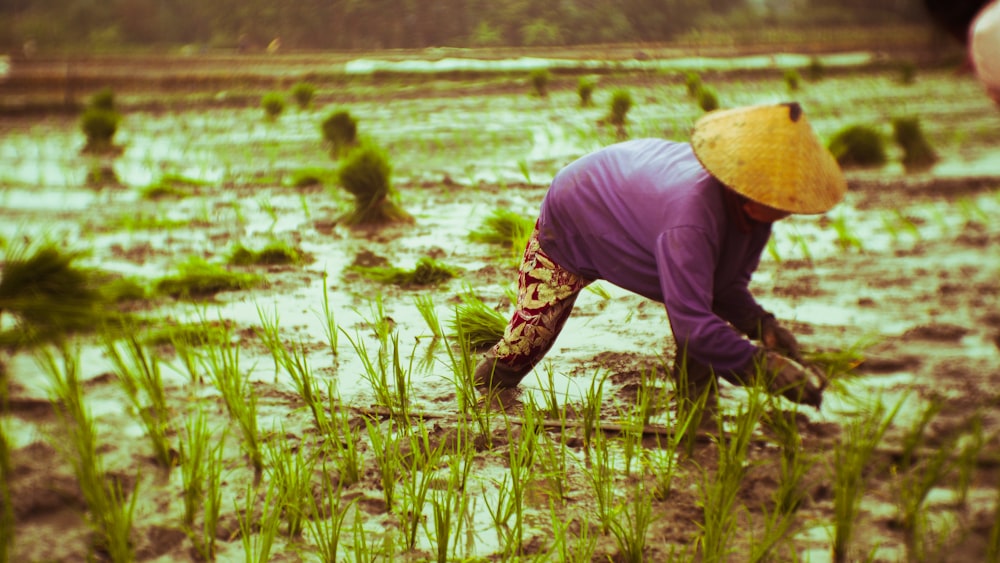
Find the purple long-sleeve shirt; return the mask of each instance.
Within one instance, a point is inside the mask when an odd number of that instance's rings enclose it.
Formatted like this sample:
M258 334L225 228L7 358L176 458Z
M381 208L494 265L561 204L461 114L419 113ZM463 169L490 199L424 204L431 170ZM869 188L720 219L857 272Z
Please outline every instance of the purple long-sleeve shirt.
M730 192L701 166L689 144L656 139L641 139L611 145L574 161L557 174L542 203L539 219L539 239L542 249L563 268L587 278L604 280L641 295L664 303L677 345L694 360L719 370L738 370L748 364L757 348L732 327L747 327L766 313L750 294L748 286L771 232L771 225L746 219Z

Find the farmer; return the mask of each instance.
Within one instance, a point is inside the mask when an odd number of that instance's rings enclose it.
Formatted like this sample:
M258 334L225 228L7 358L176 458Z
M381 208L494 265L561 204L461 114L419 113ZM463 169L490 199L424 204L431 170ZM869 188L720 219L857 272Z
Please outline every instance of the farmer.
M993 101L1000 107L1000 0L923 0L932 21L961 43L966 49L969 64Z
M611 145L574 161L556 175L542 203L535 229L529 240L520 269L516 309L501 340L485 354L475 370L474 383L482 389L513 388L547 353L570 314L579 291L599 278L664 304L677 348L673 377L686 373L689 392L696 397L719 376L736 385L751 384L757 373L767 373L767 388L794 401L819 407L825 380L801 364L797 339L756 302L747 288L771 233L771 224L794 213L813 214L827 211L843 198L847 185L832 155L821 145L797 103L712 111L696 123L690 144L657 139L633 140Z

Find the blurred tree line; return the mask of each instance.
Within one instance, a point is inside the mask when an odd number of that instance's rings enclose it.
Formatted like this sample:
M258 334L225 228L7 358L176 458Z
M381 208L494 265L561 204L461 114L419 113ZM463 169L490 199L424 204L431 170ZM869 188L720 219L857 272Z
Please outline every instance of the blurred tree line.
M214 48L260 49L278 36L283 46L296 49L348 49L493 46L531 46L668 40L704 26L746 28L763 25L784 25L796 27L910 22L924 19L923 0L667 0L419 0L124 0L0 0L0 40L6 47L18 47L31 39L43 47L108 47L136 45L197 45Z

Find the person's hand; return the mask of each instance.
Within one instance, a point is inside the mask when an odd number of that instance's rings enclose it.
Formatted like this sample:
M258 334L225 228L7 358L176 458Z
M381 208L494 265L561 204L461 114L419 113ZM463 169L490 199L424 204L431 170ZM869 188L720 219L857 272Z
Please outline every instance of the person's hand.
M766 387L771 394L779 394L794 402L809 405L819 409L822 401L822 395L827 383L826 377L817 369L805 366L773 351L763 350L761 355L754 368L757 373L765 377Z
M760 340L766 349L776 351L795 360L801 361L800 348L796 339L792 333L780 325L774 317L768 316L761 321L761 327Z

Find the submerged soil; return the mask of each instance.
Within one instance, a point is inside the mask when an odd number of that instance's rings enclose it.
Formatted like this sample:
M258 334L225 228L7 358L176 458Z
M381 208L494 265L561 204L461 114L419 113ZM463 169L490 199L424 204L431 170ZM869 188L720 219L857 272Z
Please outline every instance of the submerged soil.
M247 268L266 277L263 288L220 294L205 304L159 300L140 309L155 325L223 319L239 346L241 371L257 396L258 423L267 441L290 443L307 452L329 451L286 372L277 369L259 333L262 314L278 319L286 346L301 346L312 369L350 414L364 466L360 481L344 488L343 558L355 560L360 534L381 548L375 560L434 560L434 514L427 504L413 549L403 548L403 508L387 506L365 418L390 437L398 427L369 409L377 403L359 352L378 353L373 321L387 319L411 380L409 408L424 415L431 443L448 443L459 427L459 405L447 344L433 337L413 298L430 296L446 329L462 296L471 293L508 315L510 289L516 278L516 251L470 241L467 235L498 207L533 217L554 171L579 155L622 138L603 122L612 89L629 88L636 102L625 134L684 139L700 112L675 75L627 73L599 77L594 107L578 107L574 79L556 79L547 98L530 95L528 82L468 88L463 96L435 95L435 85L353 83L320 93L321 106L266 120L258 106L128 110L129 91L120 92L125 116L116 141L124 150L114 158L80 155L83 139L73 118L57 115L19 117L0 124L0 215L8 247L23 237L50 236L87 251L87 264L153 281L195 255L220 263L236 242L256 248L275 238L299 246L311 259L306 265ZM829 359L849 356L851 366L827 391L822 409L793 412L802 455L809 461L792 523L770 555L773 560L831 561L837 466L833 453L847 439L846 429L874 410L902 405L868 464L850 550L850 559L984 561L997 523L1000 350L1000 229L992 219L1000 210L1000 115L969 76L929 68L904 85L893 70L844 71L790 93L777 70L774 77L714 77L724 107L798 99L822 139L848 124L872 123L889 137L892 116L916 115L942 160L928 170L904 170L899 149L889 144L890 165L846 171L851 186L846 201L823 217L793 217L776 225L774 240L751 284L756 297L796 334L805 348ZM629 560L616 534L600 526L593 450L576 427L529 436L495 416L490 440L479 440L464 493L470 502L461 539L450 548L450 560ZM662 375L673 347L663 306L600 282L584 294L545 363L504 405L516 416L529 398L543 405L551 397L580 425L588 388L603 377L603 421L621 424L648 389L663 398L649 421L659 429L674 425L673 388ZM12 561L82 560L92 551L86 504L67 460L48 394L49 381L30 350L3 358L9 390L3 429L12 446L10 487L15 519ZM181 470L157 468L137 414L129 409L99 340L78 338L86 402L95 418L104 467L136 500L132 539L137 559L149 562L197 558L184 526ZM650 432L629 464L627 437L611 431L614 520L623 522L648 500L652 517L637 561L697 560L704 524L704 488L717 469L721 449L709 433L678 460L670 493L647 498L663 450ZM352 204L335 186L293 188L290 180L298 169L337 167L319 137L319 121L342 106L358 118L361 133L388 149L400 204L415 222L378 229L348 229L336 221ZM247 494L263 495L274 469L265 466L261 489L248 493L254 474L240 447L240 435L212 384L193 382L172 349L158 348L171 416L170 440L178 448L186 421L202 411L226 448L218 560L245 559L239 523ZM761 423L752 438L740 478L729 560L748 560L766 525L788 450L777 446L774 430ZM525 492L523 541L518 549L506 542L490 514L509 469L509 450L529 439L562 444L564 470L539 453ZM351 264L412 266L425 255L461 269L456 280L417 289L380 285L348 269ZM954 445L972 459L967 489L957 462L925 488L920 534L908 533L900 516L904 494L938 452ZM200 180L192 195L178 200L145 200L140 190L170 175ZM280 561L318 560L315 538L277 536L271 558ZM722 384L722 419L733 424L748 399L745 390ZM323 327L324 292L342 331L333 355ZM315 467L311 489L323 497L321 474L338 478L332 462ZM913 434L930 404L937 409L918 442ZM794 405L778 398L766 406L770 414L793 411ZM400 477L402 483L419 479L415 470ZM443 473L448 455L432 469Z

